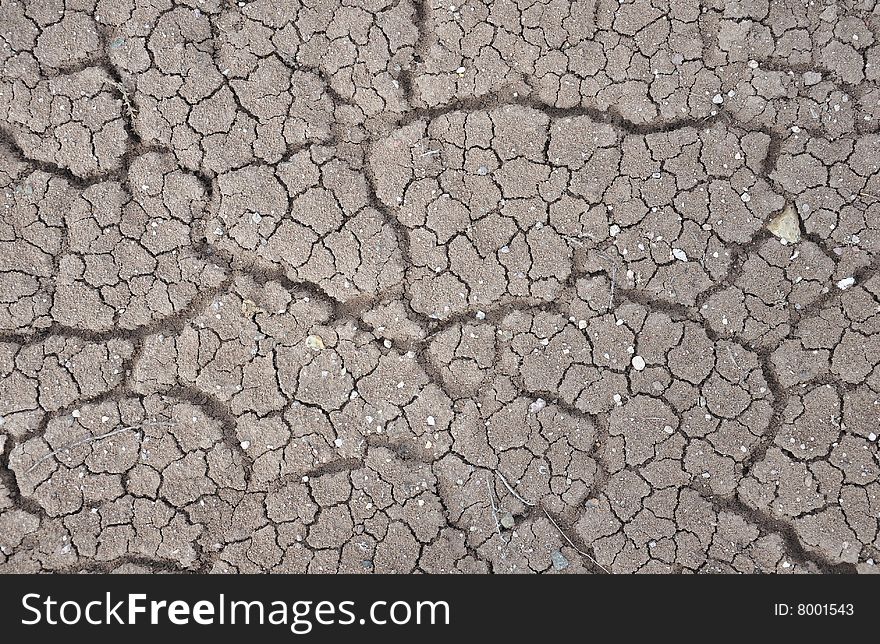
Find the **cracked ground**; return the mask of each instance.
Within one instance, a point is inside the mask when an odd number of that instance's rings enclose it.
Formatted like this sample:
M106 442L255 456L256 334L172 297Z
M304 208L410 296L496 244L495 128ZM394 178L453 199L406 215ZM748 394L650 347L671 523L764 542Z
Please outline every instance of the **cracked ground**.
M880 556L880 275L880 5L873 0L252 0L0 0L0 572L384 572L801 573L872 572Z

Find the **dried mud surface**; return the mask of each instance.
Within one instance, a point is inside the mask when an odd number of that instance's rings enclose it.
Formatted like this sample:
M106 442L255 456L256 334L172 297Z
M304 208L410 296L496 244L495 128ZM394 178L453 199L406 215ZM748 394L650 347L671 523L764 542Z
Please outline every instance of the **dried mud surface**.
M799 573L872 572L880 552L880 276L880 6L873 0L252 0L0 0L0 572L386 572Z

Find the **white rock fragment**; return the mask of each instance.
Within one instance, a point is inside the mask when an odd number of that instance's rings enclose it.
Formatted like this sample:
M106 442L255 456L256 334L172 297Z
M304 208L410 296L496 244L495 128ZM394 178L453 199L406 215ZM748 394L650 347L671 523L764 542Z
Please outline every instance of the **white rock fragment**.
M631 361L632 367L637 371L641 371L645 369L646 363L643 357L639 355L634 355Z
M322 338L318 335L312 334L306 337L306 346L310 349L314 351L320 351L324 349L325 345Z
M529 409L530 413L537 413L546 407L546 401L542 398L538 398L533 402L531 403Z
M680 261L687 262L688 258L684 250L677 248L673 248L672 251L673 256Z
M837 287L841 290L845 290L849 288L855 284L855 277L848 277L837 282Z
M431 427L435 426L436 422L434 416L429 415L426 419L426 424Z
M240 445L243 450L247 450L250 446L250 441L245 440L240 442Z
M792 203L788 203L781 212L768 222L767 228L770 232L785 243L797 243L801 240L800 220L796 210Z
M822 79L822 74L814 71L808 71L803 73L802 77L803 81L806 86L812 86L818 84Z
M712 99L713 104L719 105L723 103L724 99L722 95L719 93L715 95L714 95Z

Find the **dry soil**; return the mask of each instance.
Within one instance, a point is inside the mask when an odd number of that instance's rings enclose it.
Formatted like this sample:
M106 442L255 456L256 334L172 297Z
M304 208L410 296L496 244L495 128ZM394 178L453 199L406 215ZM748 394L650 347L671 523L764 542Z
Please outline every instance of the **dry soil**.
M880 555L880 275L880 5L873 0L177 0L0 0L0 571L409 572L872 572Z

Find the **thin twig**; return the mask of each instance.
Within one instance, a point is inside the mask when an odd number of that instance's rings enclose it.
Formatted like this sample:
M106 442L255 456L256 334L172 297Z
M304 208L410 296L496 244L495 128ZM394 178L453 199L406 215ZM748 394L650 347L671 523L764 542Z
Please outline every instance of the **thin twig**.
M727 352L731 361L736 367L738 370L742 370L740 366L736 360L730 346L729 345L725 348L727 348Z
M613 311L613 304L616 284L616 280L617 266L615 265L612 270L611 278L611 282L610 295L608 309Z
M503 537L501 533L501 527L500 522L498 518L498 514L496 505L494 500L494 496L491 485L488 478L486 480L493 517L495 521L497 531L499 536L503 542Z
M515 491L515 490L508 482L500 471L496 471L496 473L502 482L512 495L524 504L530 507L534 507L536 505L534 502L530 502L525 499Z
M46 454L31 465L24 473L28 474L44 461L64 451L71 449L80 445L110 437L124 432L142 429L149 426L170 426L174 424L170 422L153 422L136 425L123 427L112 430L103 434L90 436L84 438L62 446L57 449Z
M551 523L575 551L592 562L607 574L612 574L594 559L592 556L578 548L562 529L545 508L542 508L545 515Z

